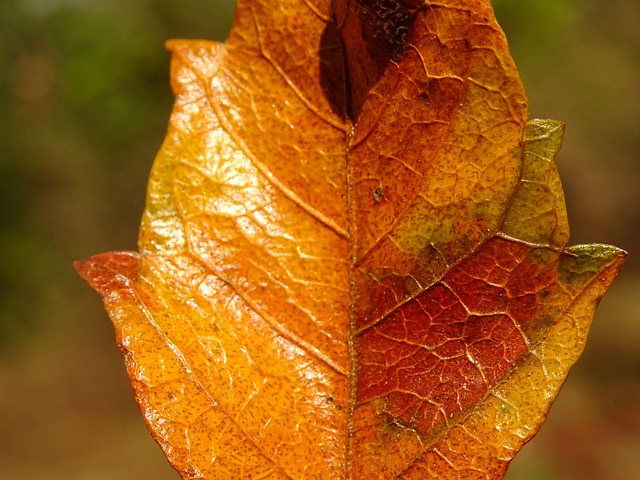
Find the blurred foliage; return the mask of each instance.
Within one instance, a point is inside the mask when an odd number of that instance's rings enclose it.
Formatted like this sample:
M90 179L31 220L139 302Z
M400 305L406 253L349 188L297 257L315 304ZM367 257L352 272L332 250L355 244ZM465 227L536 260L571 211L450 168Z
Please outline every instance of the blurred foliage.
M177 479L147 434L128 388L110 326L96 296L74 276L71 261L108 250L135 249L136 232L143 207L148 171L165 134L172 103L169 81L169 56L161 45L169 38L204 38L225 40L235 4L229 0L0 0L0 329L0 391L10 393L0 396L0 464L7 479ZM640 2L629 0L494 0L498 19L505 30L530 98L532 116L565 120L568 129L559 162L568 203L573 243L603 241L631 250L630 260L599 310L583 361L578 364L538 438L518 456L507 478L514 480L624 480L640 477L640 321L640 257L632 251L640 242L640 33Z

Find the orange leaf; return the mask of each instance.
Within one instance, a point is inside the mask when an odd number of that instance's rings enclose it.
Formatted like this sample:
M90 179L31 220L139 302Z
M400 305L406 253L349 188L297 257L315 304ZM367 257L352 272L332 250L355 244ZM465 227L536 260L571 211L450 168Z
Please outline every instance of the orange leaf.
M446 0L425 3L408 0L240 1L229 42L173 41L172 85L177 97L167 137L153 167L140 235L140 253L107 253L76 264L80 273L105 299L137 398L151 431L184 479L498 479L504 474L511 458L538 429L569 370L582 350L596 305L623 264L624 251L600 245L568 247L568 227L563 195L554 160L562 139L562 125L554 121L527 121L526 96L488 0Z

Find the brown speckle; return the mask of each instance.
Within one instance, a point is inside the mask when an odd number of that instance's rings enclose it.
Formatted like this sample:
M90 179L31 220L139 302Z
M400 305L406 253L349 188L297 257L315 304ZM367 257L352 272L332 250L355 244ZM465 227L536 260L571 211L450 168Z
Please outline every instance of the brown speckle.
M382 185L377 185L373 191L373 197L375 204L377 204L381 202L384 197L384 193Z

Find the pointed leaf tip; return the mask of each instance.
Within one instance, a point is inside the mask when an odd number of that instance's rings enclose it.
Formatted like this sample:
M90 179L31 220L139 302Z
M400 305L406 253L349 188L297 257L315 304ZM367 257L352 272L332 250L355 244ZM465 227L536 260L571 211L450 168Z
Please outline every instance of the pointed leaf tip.
M84 260L74 261L74 267L80 277L84 280L102 296L104 297L110 292L121 286L125 279L132 279L136 278L139 266L140 258L139 253L126 251L124 252L113 252L96 255Z
M576 245L567 249L567 254L564 258L559 268L560 281L568 287L578 289L590 282L596 280L601 286L599 296L603 295L620 271L628 255L626 251L613 246L601 244L588 244L586 245Z

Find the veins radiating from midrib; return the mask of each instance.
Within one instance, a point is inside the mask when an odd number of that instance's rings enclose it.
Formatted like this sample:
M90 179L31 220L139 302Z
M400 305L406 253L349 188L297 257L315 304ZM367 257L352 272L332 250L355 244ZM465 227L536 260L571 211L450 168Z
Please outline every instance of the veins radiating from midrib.
M266 165L259 161L246 142L242 140L241 132L237 132L232 124L220 110L222 106L217 104L211 90L211 85L206 79L201 77L196 70L192 68L204 89L205 93L204 97L213 114L217 117L219 127L246 157L262 176L284 197L291 201L299 208L315 220L325 229L335 232L340 237L345 238L349 235L346 230L312 206L306 203L293 191L287 188L269 169ZM207 269L224 282L242 299L257 316L280 335L296 346L305 351L314 362L323 363L329 368L345 376L349 375L340 364L313 345L293 333L251 298L251 292L243 291L242 285L238 285L236 279L232 278L219 268L209 262L205 262ZM201 263L203 261L193 244L194 239L187 235L188 249L191 256ZM185 213L183 209L179 209L179 213L187 223L194 218L185 218ZM207 176L206 171L199 171L201 175ZM189 61L185 58L185 64L189 66ZM286 274L293 278L285 268ZM231 74L227 69L226 75Z
M254 165L284 195L317 220L344 238L348 238L348 231L315 207L306 202L298 195L281 182L253 153L231 125L226 119L216 102L212 100L215 96L212 91L209 79L205 77L196 69L191 66L190 59L185 57L181 52L175 52L176 55L180 56L183 62L199 80L204 87L205 97L212 111L218 119L221 126L234 141L240 150L244 152ZM268 57L261 48L262 55L270 64L284 79L289 87L300 100L321 119L341 131L345 129L336 127L330 120L320 114L298 90L281 70ZM235 79L234 71L228 70L226 72L229 79ZM223 70L224 66L218 67Z
M266 312L230 278L222 271L216 268L207 261L203 264L220 279L230 286L237 295L266 323L275 331L292 343L324 363L329 367L339 373L346 376L347 374L331 357L317 348L296 335L284 326L275 320ZM189 235L187 235L188 250L192 257L198 262L202 262L196 248L192 245L192 241Z
M514 372L518 371L532 356L536 356L535 350L545 342L544 336L540 336L536 341L532 343L528 342L528 348L526 353L516 362L510 368L499 382L491 388L487 390L486 395L466 411L464 411L454 417L436 432L423 439L424 448L418 453L414 457L394 478L398 480L403 478L404 474L421 459L424 453L434 448L438 441L442 439L453 428L457 426L461 426L465 421L484 405L489 397L494 396L499 399L496 393L502 386L509 382ZM581 296L590 286L599 281L599 276L595 276L592 280L587 283L564 308L559 316L564 315L571 310ZM611 268L611 264L608 268L607 269Z
M343 228L310 205L303 201L276 178L265 165L261 163L237 133L220 110L216 102L212 101L214 97L205 78L201 77L195 69L191 69L194 73L206 87L206 99L212 111L218 119L220 126L229 136L257 169L262 174L268 179L270 183L286 197L293 201L298 206L326 227L343 237L349 235ZM215 273L233 288L252 308L261 318L291 341L322 361L336 371L345 375L348 374L325 353L293 334L274 320L254 302L230 279L221 270ZM191 246L191 250L198 257L195 249ZM185 58L185 64L190 64Z

